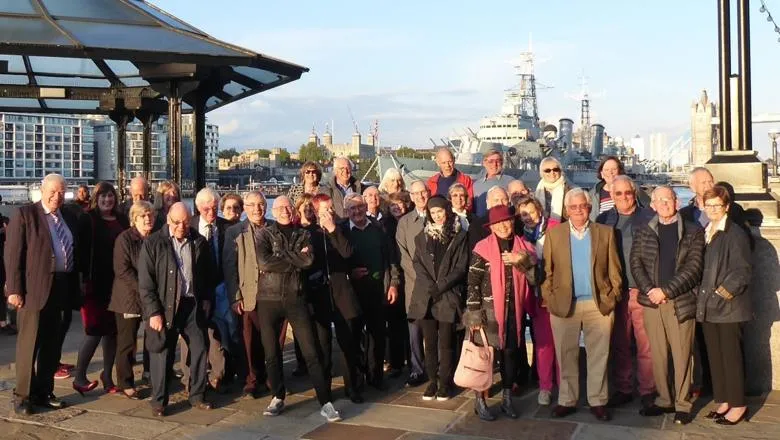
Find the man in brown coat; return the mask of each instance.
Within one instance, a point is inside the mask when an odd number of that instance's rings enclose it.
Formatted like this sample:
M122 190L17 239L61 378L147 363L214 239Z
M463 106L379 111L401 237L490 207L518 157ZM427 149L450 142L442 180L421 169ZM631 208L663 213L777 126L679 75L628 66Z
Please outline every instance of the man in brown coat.
M40 202L22 207L15 211L7 228L7 240L4 257L7 275L6 294L9 304L18 310L18 331L16 351L16 382L14 410L19 416L32 414L32 404L54 409L65 408L65 403L53 395L54 374L58 367L64 335L60 335L63 315L70 312L72 306L79 296L79 289L75 258L77 248L76 219L66 210L62 209L66 187L65 178L56 174L49 174L43 179Z
M587 193L579 188L573 188L565 195L564 204L569 220L549 231L544 246L545 279L542 285L542 296L550 314L556 354L560 368L560 379L558 406L552 412L552 417L564 417L576 411L576 404L579 398L579 336L582 329L587 353L587 386L588 400L591 411L598 420L607 421L611 418L605 406L608 400L607 377L607 364L610 348L610 337L614 318L613 311L622 291L622 272L613 229L607 226L594 223L589 220L591 203Z

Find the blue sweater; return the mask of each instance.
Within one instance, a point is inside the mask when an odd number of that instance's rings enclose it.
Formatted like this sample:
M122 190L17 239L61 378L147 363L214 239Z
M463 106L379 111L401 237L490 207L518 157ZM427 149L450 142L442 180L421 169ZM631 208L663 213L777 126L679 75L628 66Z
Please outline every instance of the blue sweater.
M592 284L591 280L592 276L591 269L591 236L589 228L581 240L577 238L574 234L570 234L572 265L572 270L574 294L576 301L593 300Z

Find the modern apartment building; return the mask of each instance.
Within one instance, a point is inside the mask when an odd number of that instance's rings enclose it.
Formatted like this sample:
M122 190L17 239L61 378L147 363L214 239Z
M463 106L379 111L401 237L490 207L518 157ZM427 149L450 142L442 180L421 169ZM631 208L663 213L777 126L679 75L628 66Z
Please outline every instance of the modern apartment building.
M57 173L63 175L71 184L80 183L88 183L94 180L94 161L95 143L92 125L90 119L74 116L9 113L0 113L0 161L3 165L0 172L0 184L27 184L38 182L48 173Z

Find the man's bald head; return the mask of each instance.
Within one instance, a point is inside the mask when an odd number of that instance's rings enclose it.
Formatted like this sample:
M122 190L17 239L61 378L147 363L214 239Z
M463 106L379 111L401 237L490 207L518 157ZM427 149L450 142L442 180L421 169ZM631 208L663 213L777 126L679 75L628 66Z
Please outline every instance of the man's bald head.
M293 206L289 198L285 196L280 196L275 198L272 206L272 213L277 222L282 225L287 225L291 223L293 219Z
M506 190L499 186L494 186L488 190L486 197L486 205L488 209L497 206L509 206L510 200L508 194Z
M168 213L167 220L170 230L170 234L178 240L182 240L187 237L189 228L190 212L187 206L182 202L177 202L170 206Z
M136 176L131 180L130 185L130 193L133 201L139 201L148 199L148 195L150 191L150 186L147 180L142 176Z

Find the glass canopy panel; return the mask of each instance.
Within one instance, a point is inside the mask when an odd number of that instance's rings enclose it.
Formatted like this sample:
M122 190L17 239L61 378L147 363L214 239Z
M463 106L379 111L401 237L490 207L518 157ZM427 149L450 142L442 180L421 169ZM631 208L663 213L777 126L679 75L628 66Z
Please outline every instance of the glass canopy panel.
M183 22L178 20L174 17L168 15L147 4L143 1L133 0L132 3L161 21L178 29L200 34L207 35L193 27Z
M246 56L246 54L236 51L196 38L174 32L166 29L153 27L107 23L81 22L69 20L58 20L58 24L80 41L87 47L133 50L140 50L150 52L169 52L187 54L219 56Z
M153 24L154 22L146 16L117 1L97 0L43 0L44 5L50 14L56 18L65 17L95 19L103 21L113 21L136 22L143 24Z
M149 86L149 83L145 80L140 77L123 77L119 79L127 86L130 87L142 87Z
M0 97L0 107L14 108L40 108L39 100L25 98L21 99L17 98L6 98Z
M237 72L248 77L264 84L266 84L278 81L280 78L285 79L284 75L281 75L261 69L245 66L236 66L232 69Z
M38 15L39 13L31 4L30 0L0 0L0 13L28 14L33 14Z
M25 75L16 75L0 74L0 84L13 85L28 85L28 77Z
M58 77L36 76L37 85L44 86L78 87L94 87L107 88L111 86L110 81L103 79L96 79L73 77Z
M14 55L0 55L0 60L8 61L8 73L22 73L26 74L26 70L24 65L22 56Z
M71 46L72 42L64 35L58 31L47 22L41 19L35 18L29 18L2 16L0 19L0 42L13 42L13 44L23 44L56 45Z
M246 86L240 84L234 81L230 82L223 87L223 91L224 91L232 96L235 96L250 90L250 88Z
M40 57L36 56L30 56L30 62L33 72L37 74L46 73L52 73L65 74L79 76L91 76L104 77L103 73L101 72L92 60L79 58Z
M93 100L88 100L48 99L43 100L47 106L51 109L59 109L82 110L90 110L97 109L99 105L99 101Z
M139 76L139 70L132 62L124 60L109 60L104 60L109 67L118 77L129 76Z
M206 107L212 107L221 103L222 101L219 99L215 97L212 97L208 99L206 103Z

